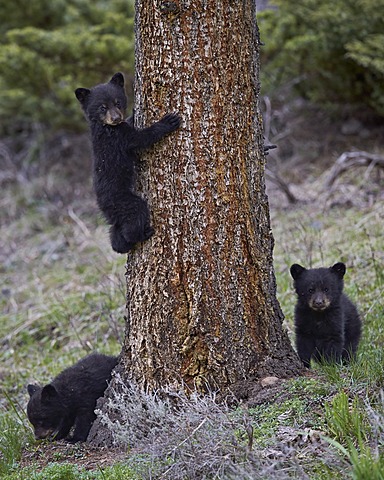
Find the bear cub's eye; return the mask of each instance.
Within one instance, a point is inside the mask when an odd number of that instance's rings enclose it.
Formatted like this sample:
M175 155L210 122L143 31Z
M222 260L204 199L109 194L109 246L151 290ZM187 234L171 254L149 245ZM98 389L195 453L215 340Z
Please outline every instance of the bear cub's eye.
M100 106L100 110L103 114L104 113L107 111L107 106L103 104L103 105Z
M324 288L323 292L324 290L324 293L327 293L329 289L328 288Z
M314 289L313 288L309 288L311 289L308 289L308 291L310 294L314 293Z
M118 109L119 108L121 107L121 103L117 100L115 101L115 105Z

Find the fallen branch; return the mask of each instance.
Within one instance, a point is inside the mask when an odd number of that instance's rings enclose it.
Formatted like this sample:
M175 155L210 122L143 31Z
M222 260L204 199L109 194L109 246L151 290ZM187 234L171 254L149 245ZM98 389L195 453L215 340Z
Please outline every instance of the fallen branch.
M371 169L377 166L380 168L384 168L384 157L380 155L372 154L367 152L361 151L357 151L355 152L345 152L338 158L333 166L330 170L328 177L324 183L324 190L328 190L333 185L337 178L347 171L353 168L357 167L361 167L365 166Z

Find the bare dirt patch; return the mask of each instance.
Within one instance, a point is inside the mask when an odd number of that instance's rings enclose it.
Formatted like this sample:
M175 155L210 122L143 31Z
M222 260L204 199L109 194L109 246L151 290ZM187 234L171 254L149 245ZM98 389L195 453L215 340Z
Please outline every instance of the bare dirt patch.
M54 462L59 463L72 463L87 470L98 470L115 464L122 461L126 458L126 454L120 450L103 447L96 448L91 446L86 443L69 444L64 441L56 442L42 442L35 445L30 445L24 449L20 463L22 468L34 465L43 468L49 464Z

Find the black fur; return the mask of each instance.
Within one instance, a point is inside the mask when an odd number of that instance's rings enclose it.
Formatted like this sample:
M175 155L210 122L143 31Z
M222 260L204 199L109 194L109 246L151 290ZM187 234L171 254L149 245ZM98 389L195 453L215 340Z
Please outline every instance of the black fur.
M125 113L127 106L127 99L124 88L124 76L120 73L116 73L108 83L95 86L91 89L81 88L76 89L75 94L83 109L90 125L94 157L94 184L98 205L111 227L110 234L112 248L119 253L126 253L138 242L146 240L155 232L150 224L150 214L146 201L134 192L136 151L150 147L171 132L179 128L181 120L177 114L167 114L159 121L147 128L140 130L135 129L133 125L133 116L125 121Z
M82 359L77 363L61 372L52 382L42 387L35 385L28 385L29 401L27 408L27 415L34 428L35 438L42 439L50 437L56 440L67 438L69 442L85 441L95 417L94 411L97 399L102 396L107 386L107 382L111 379L111 373L117 362L117 357L108 356L95 353ZM75 427L72 437L68 436L73 425Z
M295 320L296 346L298 354L305 366L310 368L310 359L340 362L341 361L348 362L356 353L361 333L361 321L355 306L343 292L343 278L346 271L345 265L340 262L329 268L306 269L298 264L292 265L290 269L298 299L295 309Z

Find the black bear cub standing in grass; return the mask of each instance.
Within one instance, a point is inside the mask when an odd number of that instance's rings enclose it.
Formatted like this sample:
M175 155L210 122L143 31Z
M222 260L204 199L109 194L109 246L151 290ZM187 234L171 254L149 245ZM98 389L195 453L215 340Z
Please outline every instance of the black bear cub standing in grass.
M340 262L329 268L306 269L298 264L292 265L290 269L298 299L295 309L295 327L297 352L304 365L309 368L311 359L340 362L341 361L348 362L356 353L361 333L361 321L355 306L343 292L343 278L346 271L346 266Z
M108 356L95 353L82 359L74 365L64 370L50 383L42 387L35 385L28 385L29 401L27 408L28 419L33 425L36 439L51 438L57 440L65 438L72 443L86 440L92 424L96 416L94 412L97 399L102 396L107 386L107 382L111 379L111 373L117 362L117 357ZM72 437L68 436L73 425L74 429Z
M124 88L124 78L122 73L115 73L108 83L95 86L91 89L83 88L76 89L75 94L80 103L90 125L94 158L93 174L94 178L94 184L98 205L111 227L110 234L112 248L119 253L127 253L138 242L144 241L151 237L154 231L150 224L150 215L146 201L134 192L136 151L150 147L171 132L179 128L181 121L180 117L173 113L165 115L162 119L149 127L141 130L134 129L132 116L125 121L125 111L127 107L127 99Z

